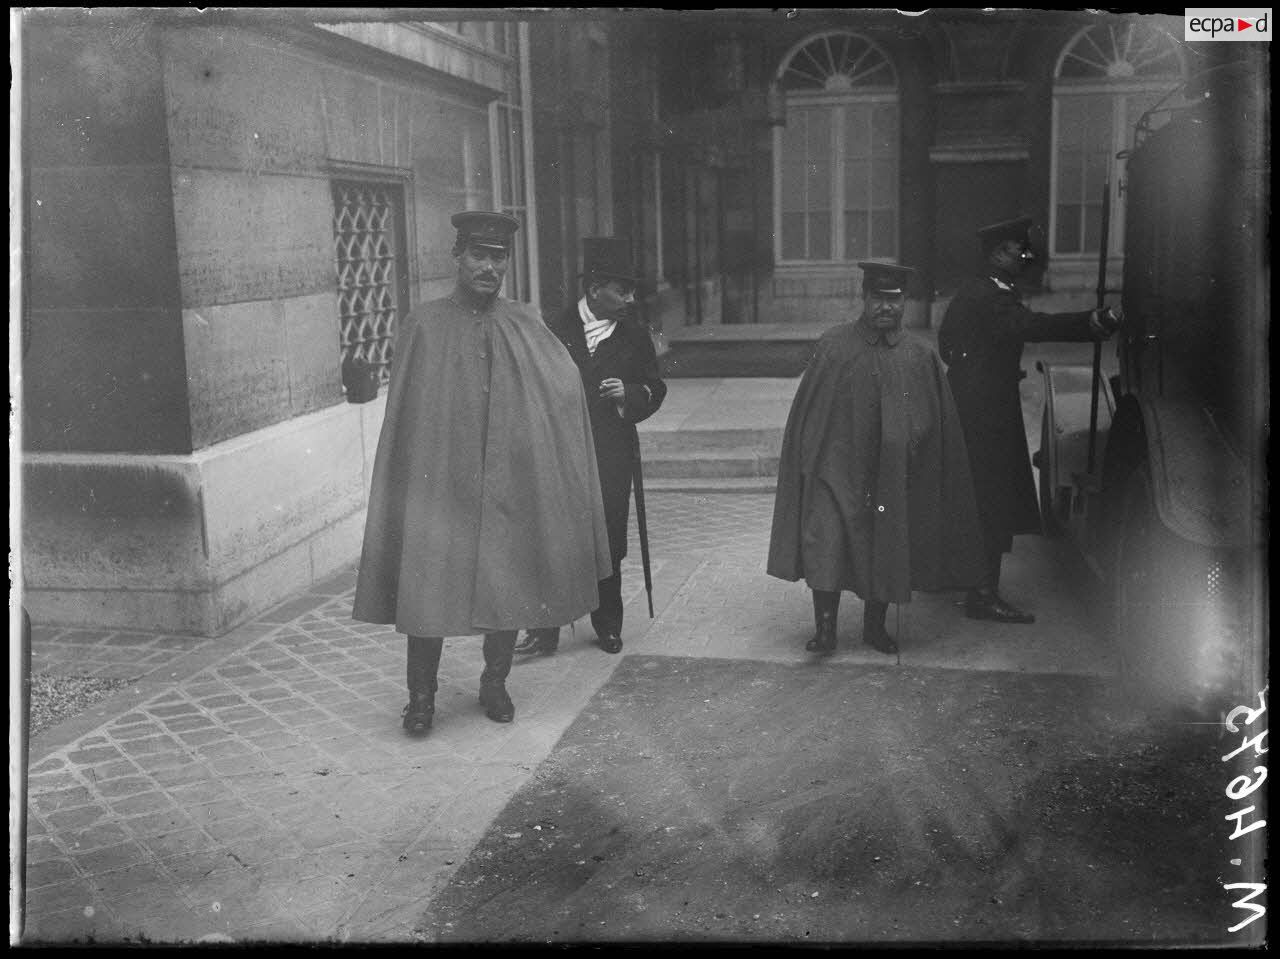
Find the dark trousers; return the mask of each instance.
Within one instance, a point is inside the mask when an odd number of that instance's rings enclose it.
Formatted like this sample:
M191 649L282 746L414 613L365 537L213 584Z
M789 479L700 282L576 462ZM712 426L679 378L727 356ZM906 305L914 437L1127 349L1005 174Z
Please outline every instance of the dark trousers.
M836 619L842 592L812 589L815 616L819 623L825 618ZM864 603L864 627L883 629L889 604L881 601L867 600Z
M597 636L611 635L620 635L623 622L623 606L621 594L621 580L620 565L615 565L611 576L598 582L599 604L591 614L591 622Z
M987 547L985 555L984 581L969 590L969 597L972 601L982 596L997 595L1004 552Z
M438 687L437 676L443 648L443 638L408 635L407 640L407 687L412 692L436 692ZM481 685L505 681L511 669L513 648L518 637L515 630L484 633L482 650L485 664L481 677Z

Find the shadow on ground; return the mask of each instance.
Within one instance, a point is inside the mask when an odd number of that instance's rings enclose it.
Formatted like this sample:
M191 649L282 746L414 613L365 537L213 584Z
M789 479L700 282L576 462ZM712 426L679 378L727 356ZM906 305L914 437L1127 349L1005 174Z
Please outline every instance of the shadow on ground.
M1217 728L1185 725L1156 728L1097 679L1079 677L836 664L798 664L629 656L576 720L530 782L516 794L422 920L424 937L444 941L594 941L598 940L1208 942L1225 941L1231 907L1219 882L1229 858Z

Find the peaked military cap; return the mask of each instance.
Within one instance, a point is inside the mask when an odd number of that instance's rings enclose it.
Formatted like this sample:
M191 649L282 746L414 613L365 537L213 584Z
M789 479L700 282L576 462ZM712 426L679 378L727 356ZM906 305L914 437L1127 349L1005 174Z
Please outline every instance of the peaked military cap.
M905 294L916 271L910 267L867 261L860 261L856 264L863 272L862 288L864 292L875 292L897 294Z
M451 222L458 230L458 243L469 243L484 247L510 249L513 235L521 224L514 217L491 211L465 211L454 214L451 218Z
M977 232L984 254L1005 241L1013 240L1026 244L1032 243L1031 232L1033 221L1030 216L1023 215L1015 218L991 224L980 228Z
M628 240L620 237L583 237L582 242L583 257L582 266L582 275L619 280L635 285L640 281L636 274Z

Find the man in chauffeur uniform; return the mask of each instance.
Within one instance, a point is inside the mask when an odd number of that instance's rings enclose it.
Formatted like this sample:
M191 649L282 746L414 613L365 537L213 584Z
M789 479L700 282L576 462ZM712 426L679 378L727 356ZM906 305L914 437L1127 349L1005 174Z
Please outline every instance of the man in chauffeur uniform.
M981 581L980 532L961 428L939 356L928 345L902 328L909 284L915 272L907 267L862 261L864 309L857 321L838 325L824 333L798 387L784 432L767 566L768 574L792 582L804 577L812 592L816 631L804 648L825 657L837 649L836 619L842 590L851 591L864 600L862 642L882 653L896 654L899 646L884 624L889 604L910 602L912 591L966 588Z
M627 239L615 237L588 237L583 239L582 297L548 324L577 365L588 401L612 561L612 573L598 583L600 603L590 616L600 649L608 653L620 652L623 617L620 564L626 553L633 464L638 444L636 425L658 410L667 394L647 327L634 312L636 278ZM516 646L516 652L549 655L557 650L560 630L556 627L530 630Z
M1001 599L998 590L1003 554L1011 550L1013 535L1041 532L1040 515L1025 432L1019 388L1022 352L1025 342L1104 340L1119 327L1119 317L1109 309L1051 314L1035 312L1022 303L1015 281L1035 259L1031 218L1024 216L986 226L978 231L984 259L983 270L963 284L950 303L939 328L939 352L948 366L948 377L964 431L985 543L986 573L983 584L968 593L965 604L967 617L1007 623L1034 623L1034 617Z
M432 725L444 637L484 634L479 701L489 720L510 723L516 710L505 687L519 627L569 622L598 605L597 583L609 569L609 544L592 446L590 416L575 367L534 308L499 295L519 221L497 212L468 211L454 215L457 281L451 295L420 305L404 318L397 332L385 413L376 454L353 612L355 621L393 625L407 636L407 683L410 699L403 712L403 728L412 735L425 734Z

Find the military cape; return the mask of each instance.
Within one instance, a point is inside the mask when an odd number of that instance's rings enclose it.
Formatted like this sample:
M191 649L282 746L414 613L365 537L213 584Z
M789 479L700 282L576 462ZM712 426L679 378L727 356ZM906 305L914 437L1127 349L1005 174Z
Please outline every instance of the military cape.
M411 635L453 636L524 627L558 626L588 613L598 605L597 582L612 571L588 410L578 371L565 349L532 308L498 297L487 310L476 314L447 298L424 304L408 316L397 336L384 419L377 448L353 614L357 621L395 624L398 631Z
M908 602L913 589L933 590L976 586L983 576L982 544L967 456L960 425L939 356L924 343L901 329L883 335L860 322L838 326L824 333L799 385L784 432L767 567L769 575L792 581L804 578L813 589L853 591L865 600Z

